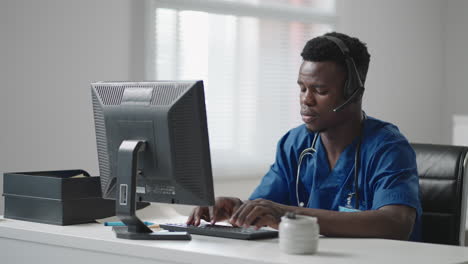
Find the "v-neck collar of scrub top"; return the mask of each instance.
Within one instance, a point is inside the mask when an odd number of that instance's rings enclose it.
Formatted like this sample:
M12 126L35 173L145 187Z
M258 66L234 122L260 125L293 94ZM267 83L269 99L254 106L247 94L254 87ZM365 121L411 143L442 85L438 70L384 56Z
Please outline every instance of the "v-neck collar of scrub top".
M315 154L308 158L306 164L311 164L306 166L311 166L311 172L301 174L301 182L310 187L311 188L306 188L309 196L307 205L312 208L327 208L336 203L335 199L344 200L346 199L346 195L353 190L354 166L356 148L361 136L361 152L364 141L366 119L365 118L361 134L362 135L356 137L349 145L347 145L339 157L333 169L330 168L326 151L320 136L318 137L315 148L316 150Z
M340 155L333 169L330 168L328 159L326 151L322 141L321 136L318 137L316 150L317 150L315 159L317 159L315 163L318 164L324 164L324 166L320 165L315 167L315 173L316 179L318 184L315 186L322 187L331 187L333 186L340 187L348 175L350 171L354 169L355 154L357 145L359 140L359 136L354 139L350 144L346 146L342 153Z

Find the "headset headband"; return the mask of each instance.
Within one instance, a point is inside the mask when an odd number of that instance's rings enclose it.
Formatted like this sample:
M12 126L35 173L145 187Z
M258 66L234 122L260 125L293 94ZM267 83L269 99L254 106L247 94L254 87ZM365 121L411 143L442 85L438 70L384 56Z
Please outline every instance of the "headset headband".
M348 73L348 79L345 85L344 90L345 99L349 98L356 93L358 89L364 90L364 85L361 79L355 63L353 59L350 54L350 50L342 40L336 37L326 35L328 36L322 36L336 44L342 53L344 55Z

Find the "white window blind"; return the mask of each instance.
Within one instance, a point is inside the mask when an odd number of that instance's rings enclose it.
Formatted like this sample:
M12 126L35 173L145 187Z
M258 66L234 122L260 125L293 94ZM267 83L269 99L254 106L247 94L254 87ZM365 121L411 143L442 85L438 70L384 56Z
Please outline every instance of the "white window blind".
M274 160L277 141L288 130L301 124L299 112L299 89L296 83L298 71L301 61L300 53L306 41L314 37L333 30L335 18L334 11L334 1L320 0L269 0L220 1L208 0L153 0L148 12L150 20L147 62L147 79L168 80L189 80L200 79L204 81L213 171L215 177L232 176L243 177L263 175Z

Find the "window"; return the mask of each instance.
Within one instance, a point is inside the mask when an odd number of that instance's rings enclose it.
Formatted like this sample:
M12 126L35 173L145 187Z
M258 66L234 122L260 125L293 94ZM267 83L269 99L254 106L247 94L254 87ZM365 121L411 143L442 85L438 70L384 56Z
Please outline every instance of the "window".
M263 175L274 160L277 142L288 130L301 124L299 112L299 89L296 83L298 70L301 63L300 53L306 41L314 37L333 30L335 18L334 1L318 0L217 0L154 0L149 7L150 31L147 68L147 79L169 80L203 79L205 87L207 114L214 176L254 176Z

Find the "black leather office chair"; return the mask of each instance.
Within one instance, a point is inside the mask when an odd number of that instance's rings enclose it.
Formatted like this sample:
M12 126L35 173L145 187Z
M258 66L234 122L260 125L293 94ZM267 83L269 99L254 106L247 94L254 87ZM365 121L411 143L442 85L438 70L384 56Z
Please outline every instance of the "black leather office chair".
M463 246L465 241L465 224L467 197L467 185L468 147L460 146L439 145L411 143L416 153L418 171L421 194L421 200L423 212L422 221L423 242L457 245Z

